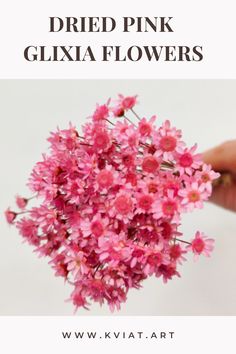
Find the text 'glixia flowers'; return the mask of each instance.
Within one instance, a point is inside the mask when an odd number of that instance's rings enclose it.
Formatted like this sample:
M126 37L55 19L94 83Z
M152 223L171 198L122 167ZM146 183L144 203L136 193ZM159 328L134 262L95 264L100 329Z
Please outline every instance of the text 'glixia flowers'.
M17 196L16 202L21 211L17 212L8 208L5 213L7 221L11 224L15 224L24 239L34 246L39 255L50 257L50 264L55 271L55 275L63 277L73 288L71 299L76 309L80 307L88 308L88 301L92 300L101 304L107 302L112 310L120 308L120 303L125 302L129 288L139 288L143 280L152 275L163 278L164 282L179 274L176 267L184 261L186 252L193 252L196 258L201 254L209 256L213 248L213 241L197 230L192 241L183 240L179 228L181 220L181 214L201 207L211 194L212 182L219 175L203 162L200 155L196 153L196 145L188 149L182 139L181 131L173 127L168 120L156 127L156 117L140 119L133 109L137 102L137 97L125 97L121 95L113 105L109 99L107 104L97 106L94 113L83 127L83 134L79 134L75 127L70 125L68 129L52 132L48 140L51 148L49 155L43 155L43 160L37 163L33 170L29 181L29 185L33 193L40 201L39 206L29 207L29 199Z

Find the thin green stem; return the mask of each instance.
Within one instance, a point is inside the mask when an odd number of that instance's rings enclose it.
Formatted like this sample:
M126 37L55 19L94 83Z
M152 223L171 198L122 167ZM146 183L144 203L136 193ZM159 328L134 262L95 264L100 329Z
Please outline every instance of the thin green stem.
M175 240L186 244L191 245L191 243L177 238L175 238Z
M141 119L138 115L133 109L132 107L131 110L132 112L136 117L140 122Z

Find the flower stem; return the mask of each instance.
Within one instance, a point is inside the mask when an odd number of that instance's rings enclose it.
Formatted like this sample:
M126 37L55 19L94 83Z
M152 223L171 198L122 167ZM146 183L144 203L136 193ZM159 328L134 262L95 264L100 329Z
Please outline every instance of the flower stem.
M175 238L175 240L186 244L191 245L191 243L187 241L182 240L177 238Z
M136 117L140 122L141 119L138 115L133 109L132 107L131 110L132 112Z
M18 215L25 214L31 212L29 210L25 210L23 211L15 213Z
M137 128L137 127L125 114L124 117L129 123L133 125Z
M107 122L114 126L116 125L108 119L105 119Z

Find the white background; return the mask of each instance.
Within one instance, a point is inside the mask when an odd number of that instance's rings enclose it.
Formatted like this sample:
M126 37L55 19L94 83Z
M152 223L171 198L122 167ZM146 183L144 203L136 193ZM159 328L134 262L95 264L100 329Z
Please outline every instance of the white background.
M236 53L235 38L235 0L192 0L150 0L146 1L130 0L121 0L117 1L105 0L94 1L62 0L39 1L25 0L18 1L14 0L4 1L0 0L0 30L1 36L0 61L0 78L139 78L236 78L235 57ZM144 60L139 62L123 62L119 63L111 62L59 62L55 63L39 62L27 62L23 56L24 48L30 45L39 46L80 45L84 47L91 45L98 54L102 45L122 45L125 49L135 44L140 46L147 45L186 45L190 47L197 45L203 46L204 60L200 62L149 62ZM58 33L49 33L49 16L57 16L61 17L70 16L78 17L83 16L111 16L116 18L118 25L118 29L110 33L67 33L63 31ZM153 32L143 33L122 33L120 23L123 16L138 17L151 16L161 16L172 17L174 33L157 33Z
M1 288L0 295L0 315L73 315L73 306L63 301L69 297L71 289L59 278L55 278L45 259L38 259L30 246L23 244L15 228L7 225L3 217L4 210L10 205L14 205L14 196L18 193L28 196L28 190L25 185L33 165L41 158L41 153L47 151L46 139L49 133L57 127L66 128L70 120L79 127L92 112L97 102L102 103L110 97L115 97L117 93L138 94L140 103L136 110L142 115L157 114L160 122L167 118L175 125L183 130L184 140L190 145L198 143L200 152L225 140L235 138L235 122L236 112L235 97L236 81L201 80L185 81L152 80L148 81L92 81L88 80L54 81L13 81L0 81L0 135L1 187L0 210L1 215L0 228L1 246L0 269ZM184 217L182 229L187 239L192 237L196 229L200 229L216 239L216 248L210 260L202 258L195 264L191 256L180 269L182 279L176 278L165 285L158 279L152 278L144 283L144 289L130 291L127 302L122 308L120 315L236 315L236 215L208 203L202 211L197 211ZM96 305L91 307L91 311L79 310L77 315L105 315L110 313L107 307L100 308Z

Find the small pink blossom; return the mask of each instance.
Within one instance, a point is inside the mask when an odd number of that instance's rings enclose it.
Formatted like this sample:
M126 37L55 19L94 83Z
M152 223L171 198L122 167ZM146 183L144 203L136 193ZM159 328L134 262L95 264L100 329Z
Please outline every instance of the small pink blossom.
M128 110L131 109L136 105L137 101L137 96L127 96L119 95L118 105L124 109L124 110Z
M187 148L180 148L178 151L177 159L178 163L177 165L177 169L180 174L184 174L185 173L190 176L191 176L193 172L197 169L203 164L201 159L201 155L199 154L195 154L196 148L197 150L197 145L195 144L194 146L189 149Z
M209 238L201 232L197 231L194 238L191 243L191 245L187 246L187 249L192 251L195 255L196 260L197 259L199 255L203 254L204 255L207 257L209 257L214 248L214 240Z
M145 118L142 118L139 123L139 127L138 127L141 137L150 137L153 130L153 125L156 119L156 116L152 116L150 120L149 121Z
M106 230L106 226L108 225L109 221L110 220L106 218L102 218L100 214L96 214L90 221L89 218L81 221L80 227L84 237L87 237L91 235L98 237L102 236Z
M170 121L166 120L158 130L154 131L153 132L153 142L155 146L160 152L162 156L163 160L167 161L175 159L176 153L178 150L184 147L184 143L180 140L181 138L181 131L176 129L175 127L171 127Z
M21 209L25 209L26 206L28 202L28 199L22 197L18 195L16 197L16 202L17 206Z
M5 216L7 221L9 224L13 224L14 221L17 215L17 213L11 210L10 209L9 207L5 212Z
M107 190L113 185L114 179L114 175L111 169L112 168L107 168L102 170L97 174L96 181L98 185L99 189L104 190L104 189Z
M24 217L19 221L17 223L17 228L18 228L20 233L25 240L30 244L36 246L37 246L40 244L40 240L38 234L38 227L32 219L28 219Z
M111 142L110 139L108 132L104 131L106 130L101 130L96 131L94 135L94 141L93 141L95 149L97 149L99 151L103 151L107 149L110 145Z
M170 248L170 258L174 261L178 262L178 263L182 264L183 261L186 261L186 259L183 255L187 253L187 251L183 249L180 245L181 244L177 244L179 243L172 245Z
M201 170L202 171L196 171L196 177L204 184L206 189L209 194L211 194L212 190L212 182L216 179L220 177L220 174L215 172L212 170L210 165L204 164L203 163Z
M154 155L148 155L143 159L142 164L142 168L144 172L149 173L155 174L159 168L160 164L157 157Z
M134 206L133 199L129 193L125 193L121 191L116 197L113 203L112 209L110 210L110 214L111 216L123 221L124 223L128 223L131 218L132 218L133 214L133 208Z
M206 193L204 184L200 184L200 185L196 182L194 182L190 184L186 184L185 189L180 190L178 194L183 198L182 200L182 204L188 211L192 211L195 208L203 208L203 201L207 200L208 196L208 194Z
M169 218L174 220L175 222L178 219L179 205L177 201L174 197L173 192L169 191L167 196L165 196L160 200L155 200L153 207L154 214L153 215L155 219L165 218L169 219Z
M109 110L108 106L104 104L105 105L97 105L96 109L92 117L93 119L93 121L97 122L101 122L103 120L108 118L109 114Z
M154 201L153 197L149 194L140 194L139 196L138 194L137 200L136 213L144 213L151 212L152 210L152 206Z
M70 299L75 307L75 312L79 307L83 307L83 308L88 310L88 305L89 305L87 301L85 296L81 295L84 293L79 288L75 287L75 288L71 295Z

